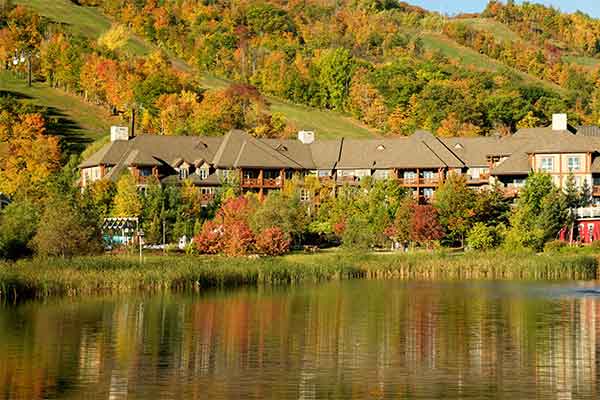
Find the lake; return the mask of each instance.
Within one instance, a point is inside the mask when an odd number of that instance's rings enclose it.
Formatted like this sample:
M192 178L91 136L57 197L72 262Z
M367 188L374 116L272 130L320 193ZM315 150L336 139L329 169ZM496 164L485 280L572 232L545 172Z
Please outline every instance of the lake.
M0 306L0 399L320 399L324 398L463 399L597 399L600 356L600 292L594 292L594 282L578 283L465 281L450 282L378 281L355 280L305 286L214 291L202 294L170 294L111 297L54 299Z

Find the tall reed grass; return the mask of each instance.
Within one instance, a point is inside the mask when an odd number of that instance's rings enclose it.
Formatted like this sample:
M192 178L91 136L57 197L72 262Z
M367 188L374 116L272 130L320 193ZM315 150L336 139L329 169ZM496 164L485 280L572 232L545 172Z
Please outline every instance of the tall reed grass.
M531 253L516 254L500 252L464 254L432 253L400 254L354 254L337 252L312 255L294 254L278 258L262 258L258 259L214 257L160 256L148 257L142 265L135 258L110 256L63 259L39 259L20 261L16 263L0 263L0 298L13 299L64 295L68 296L143 291L183 290L201 290L214 287L224 288L245 285L276 285L349 279L516 279L587 280L596 278L597 259L589 255L565 254L539 255Z

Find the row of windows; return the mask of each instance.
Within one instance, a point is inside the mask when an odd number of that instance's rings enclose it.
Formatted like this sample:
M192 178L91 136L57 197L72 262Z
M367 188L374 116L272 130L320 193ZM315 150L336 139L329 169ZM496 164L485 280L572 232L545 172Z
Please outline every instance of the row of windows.
M567 159L567 170L570 172L577 172L582 170L582 164L580 156L569 156ZM543 172L555 172L555 157L542 157L540 163L540 170Z

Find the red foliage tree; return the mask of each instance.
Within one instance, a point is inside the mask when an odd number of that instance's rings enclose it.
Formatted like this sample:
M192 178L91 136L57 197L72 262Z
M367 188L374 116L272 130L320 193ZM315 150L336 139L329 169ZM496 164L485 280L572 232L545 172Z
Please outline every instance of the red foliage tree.
M215 254L220 253L223 249L224 242L223 237L224 236L223 227L213 221L207 221L203 226L201 231L194 239L195 246L200 253L205 254Z
M253 208L247 197L241 196L240 197L227 199L220 208L217 214L217 220L221 220L225 227L237 222L242 222L247 223L249 217L253 211Z
M231 256L240 256L248 254L252 249L254 242L254 235L247 223L241 221L237 221L225 226L224 241L224 254Z
M258 253L271 256L283 255L289 251L291 242L285 233L279 227L272 227L264 230L257 236L255 245Z
M443 229L439 221L438 213L434 207L430 205L418 205L414 207L414 212L411 227L411 239L417 242L424 243L430 248L432 241L441 239L444 235Z

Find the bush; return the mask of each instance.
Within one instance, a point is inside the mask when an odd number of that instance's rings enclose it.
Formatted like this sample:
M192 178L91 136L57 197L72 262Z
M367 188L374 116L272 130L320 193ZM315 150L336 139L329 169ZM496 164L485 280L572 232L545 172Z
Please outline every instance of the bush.
M483 223L476 223L473 227L469 232L467 238L467 244L471 249L478 250L489 250L497 246L497 235L495 229L487 226Z
M564 241L556 240L555 240L547 242L544 246L544 252L556 252L561 250L566 247L566 243Z
M194 243L198 251L202 254L217 254L223 250L223 227L220 225L212 221L207 221L203 226L201 231L194 239Z
M279 227L271 227L262 231L256 239L255 247L256 246L257 253L272 256L277 256L285 254L289 251L291 242L285 233Z
M99 253L102 251L102 243L100 230L98 226L86 220L79 210L64 199L57 198L51 200L46 206L39 223L37 232L33 240L37 253L42 256L51 256L70 257L80 255L85 255Z
M37 208L33 205L27 202L14 202L7 206L0 215L0 258L14 259L29 255L33 252L29 244L35 234L39 219L39 213Z
M230 224L226 227L224 236L225 240L224 247L224 254L231 256L239 256L248 254L251 250L254 242L254 235L247 223L239 221L237 221Z

